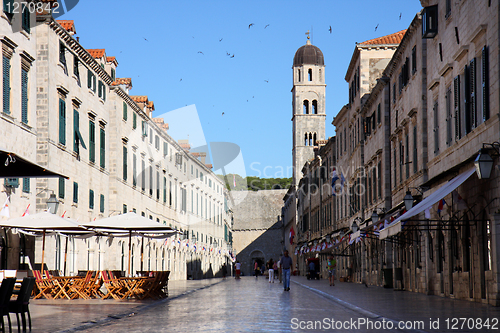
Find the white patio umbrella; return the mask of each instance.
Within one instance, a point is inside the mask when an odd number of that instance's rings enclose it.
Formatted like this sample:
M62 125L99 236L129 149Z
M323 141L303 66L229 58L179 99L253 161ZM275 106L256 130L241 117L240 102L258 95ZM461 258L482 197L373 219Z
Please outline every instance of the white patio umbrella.
M43 274L45 243L45 236L47 231L51 232L74 233L93 232L80 226L75 222L69 219L60 217L54 214L46 212L36 214L0 221L0 227L12 228L16 228L28 231L42 231L42 258L41 269Z
M128 273L130 276L131 260L131 238L133 232L143 234L151 234L158 235L162 234L165 236L176 233L176 231L169 227L141 216L133 212L123 214L109 217L87 223L81 225L85 227L102 233L118 234L119 235L127 231L129 238L129 250Z

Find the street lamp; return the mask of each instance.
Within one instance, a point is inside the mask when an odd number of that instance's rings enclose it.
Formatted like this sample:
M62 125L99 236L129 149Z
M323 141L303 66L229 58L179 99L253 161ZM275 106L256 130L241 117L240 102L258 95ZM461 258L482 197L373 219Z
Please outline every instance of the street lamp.
M52 193L47 201L48 211L52 214L56 214L58 209L59 203L59 202L54 193Z
M357 232L358 228L358 226L356 222L356 220L354 221L353 222L351 226L351 230L353 233Z
M372 223L375 224L378 222L379 218L379 216L376 210L374 210L371 216Z
M410 191L408 189L404 198L404 201L405 207L407 211L411 209L413 206L413 196L412 196Z
M486 179L490 178L491 173L493 165L493 160L491 156L487 153L485 149L480 149L480 150L476 159L474 162L476 169L477 174L479 179Z

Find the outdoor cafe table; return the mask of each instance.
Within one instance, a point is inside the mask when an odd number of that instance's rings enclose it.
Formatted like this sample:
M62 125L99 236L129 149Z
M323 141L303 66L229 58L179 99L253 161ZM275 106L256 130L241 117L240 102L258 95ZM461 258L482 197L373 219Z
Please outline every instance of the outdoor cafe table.
M76 288L75 290L74 286L77 281L82 279L81 277L75 276L60 276L58 277L54 276L50 278L55 281L54 282L54 283L58 288L55 295L54 294L54 299L66 297L68 299L72 299L72 295L71 297L70 294L77 293Z
M154 278L144 277L122 277L118 280L123 283L123 284L127 290L121 299L125 299L129 297L134 297L138 298L147 291L142 288L149 282L154 280Z

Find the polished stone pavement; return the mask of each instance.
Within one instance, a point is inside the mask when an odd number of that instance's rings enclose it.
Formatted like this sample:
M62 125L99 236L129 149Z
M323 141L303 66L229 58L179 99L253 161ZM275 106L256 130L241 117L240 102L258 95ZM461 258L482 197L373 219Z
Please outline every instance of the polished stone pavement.
M500 331L500 308L483 304L376 287L336 282L335 287L330 287L327 281L307 280L302 277L292 277L291 291L285 292L279 282L269 284L265 278L243 277L240 281L233 278L169 282L169 298L158 301L75 300L71 301L32 300L30 306L33 322L33 332L244 332L384 332L393 330L399 332L491 332ZM399 322L411 329L397 329ZM482 325L488 320L489 328Z

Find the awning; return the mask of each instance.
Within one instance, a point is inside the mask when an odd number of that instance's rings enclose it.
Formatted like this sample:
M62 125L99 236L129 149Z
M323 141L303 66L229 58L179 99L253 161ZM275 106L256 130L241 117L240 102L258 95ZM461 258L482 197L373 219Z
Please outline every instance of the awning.
M402 228L401 223L403 220L407 220L416 215L426 210L450 193L467 180L477 169L473 168L465 172L452 179L447 183L423 200L418 204L397 219L382 230L380 232L379 238L382 239L396 234L400 232Z
M0 147L0 178L35 178L62 177L68 179L68 177L64 175L45 169L44 167L37 164L29 161L21 157L15 153L4 150Z

